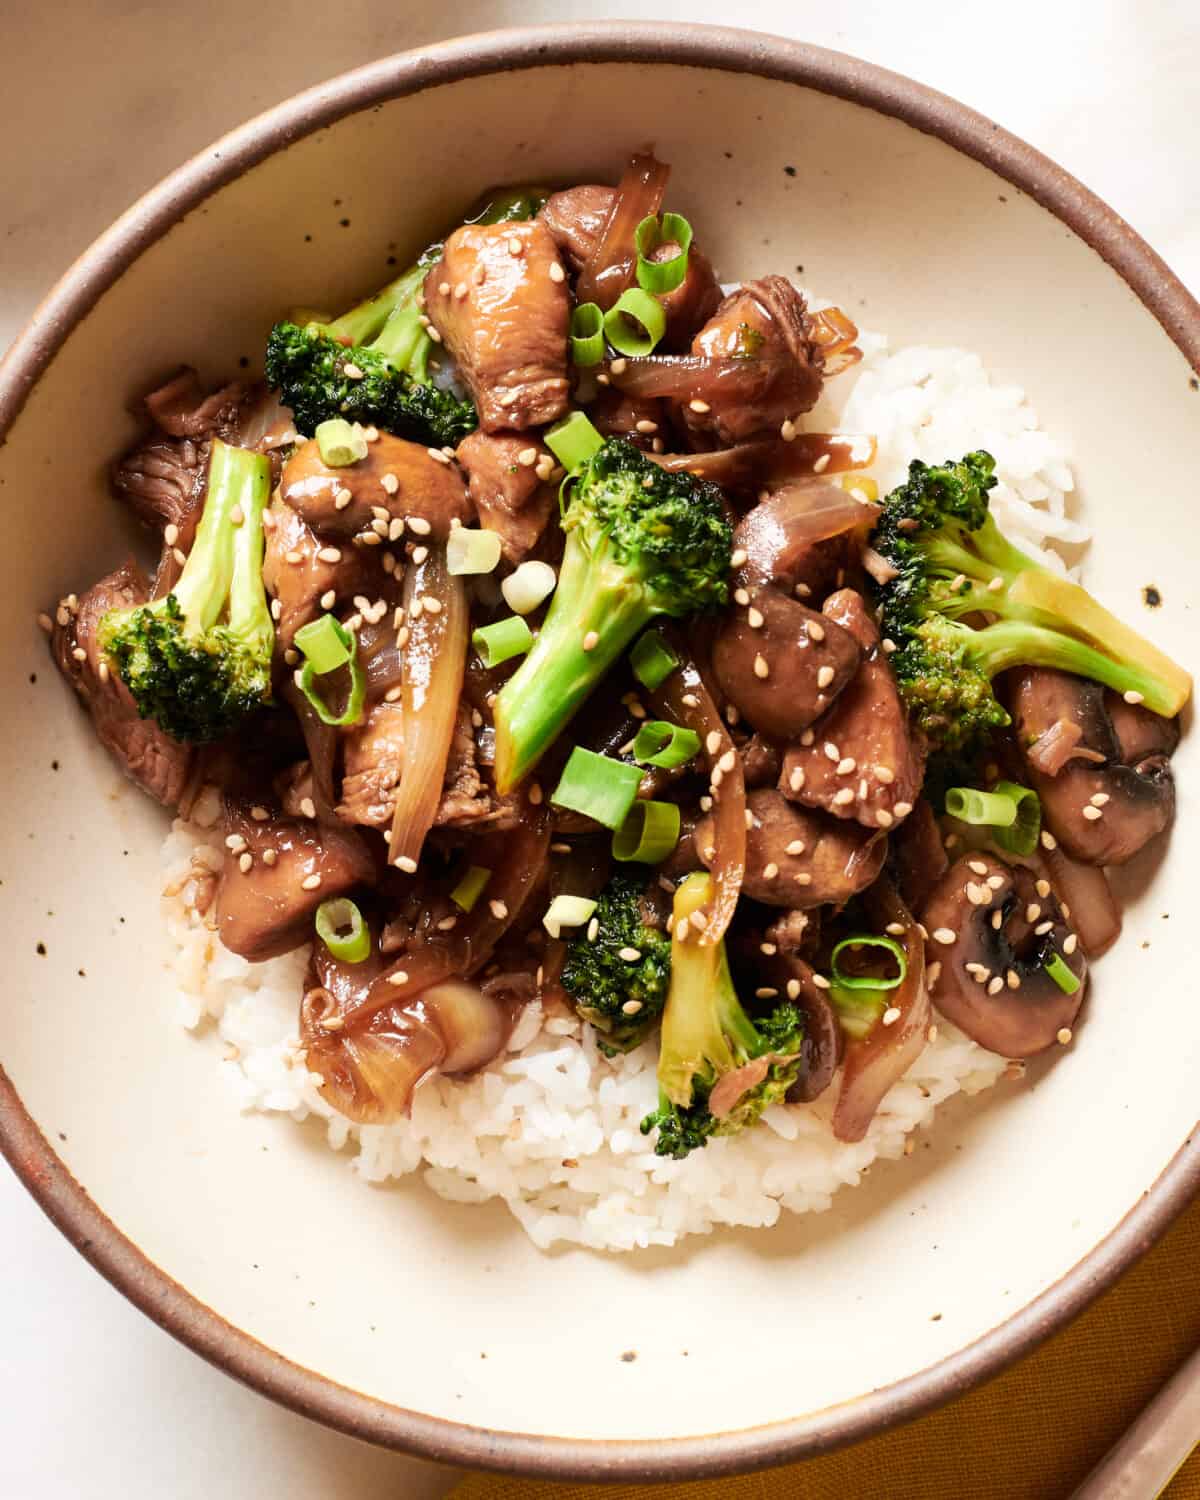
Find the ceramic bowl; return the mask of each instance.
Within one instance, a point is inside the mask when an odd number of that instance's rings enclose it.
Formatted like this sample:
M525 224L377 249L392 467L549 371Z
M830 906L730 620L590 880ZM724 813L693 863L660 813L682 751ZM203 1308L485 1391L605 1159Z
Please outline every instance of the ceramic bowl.
M1123 222L1055 166L968 109L875 67L779 39L702 27L612 24L493 33L385 60L293 98L190 161L134 207L62 278L14 347L0 373L0 487L9 533L0 565L0 698L12 716L0 752L6 795L0 904L9 970L0 1017L0 1144L42 1206L90 1260L140 1307L200 1353L266 1394L354 1435L450 1461L563 1475L683 1477L781 1461L860 1437L944 1401L1026 1351L1110 1282L1170 1222L1200 1177L1200 1140L1192 1143L1200 1049L1191 904L1198 878L1197 740L1186 736L1178 756L1179 820L1171 844L1125 872L1126 935L1098 969L1085 1024L1070 1052L962 1108L944 1110L911 1159L881 1166L825 1213L637 1255L539 1254L501 1206L450 1206L415 1181L371 1191L311 1133L280 1119L239 1116L217 1066L219 1045L175 1026L158 913L158 852L165 816L116 774L49 660L34 611L111 567L128 542L103 469L135 432L124 402L184 357L214 377L257 355L270 322L289 304L336 302L383 278L387 254L419 246L479 189L501 180L610 178L631 146L650 140L673 166L672 203L704 227L705 247L728 276L792 270L894 340L964 344L1029 393L1044 425L1071 441L1084 515L1097 529L1085 576L1098 595L1184 661L1196 661L1194 477L1200 470L1200 308ZM1153 616L1142 602L1147 584L1163 599Z

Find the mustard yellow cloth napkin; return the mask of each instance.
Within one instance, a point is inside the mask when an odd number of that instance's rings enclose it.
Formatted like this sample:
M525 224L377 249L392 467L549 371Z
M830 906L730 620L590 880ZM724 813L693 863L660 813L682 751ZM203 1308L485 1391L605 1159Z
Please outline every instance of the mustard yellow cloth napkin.
M663 1486L562 1484L479 1474L465 1479L450 1500L635 1500L668 1496L677 1500L889 1500L1064 1500L1194 1347L1200 1343L1200 1204L1198 1200L1179 1220L1163 1241L1071 1326L994 1381L919 1421L849 1448L782 1469L737 1478ZM1168 1500L1200 1500L1200 1453L1196 1451L1164 1492Z

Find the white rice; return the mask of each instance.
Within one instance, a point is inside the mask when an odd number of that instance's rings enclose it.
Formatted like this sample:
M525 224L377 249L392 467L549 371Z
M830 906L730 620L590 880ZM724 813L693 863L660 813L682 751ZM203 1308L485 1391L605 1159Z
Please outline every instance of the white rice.
M164 846L164 916L173 945L180 1018L189 1027L216 1033L224 1050L222 1065L240 1108L322 1119L332 1148L352 1147L351 1169L374 1184L418 1171L439 1196L464 1203L500 1197L540 1249L565 1241L607 1251L673 1244L684 1235L709 1232L717 1225L769 1227L782 1213L826 1210L839 1187L857 1184L873 1162L904 1156L909 1133L930 1124L937 1106L955 1093L976 1094L1000 1078L1007 1061L979 1047L943 1019L921 1057L888 1094L862 1143L837 1142L828 1125L836 1086L814 1104L772 1108L757 1129L713 1142L680 1163L658 1158L637 1127L655 1101L655 1042L614 1061L599 1054L589 1028L568 1016L544 1017L538 1004L527 1009L505 1054L478 1075L462 1081L434 1078L417 1089L410 1120L361 1129L336 1115L322 1099L301 1057L296 1018L309 949L254 966L225 950L194 909L206 871L219 871L223 857L214 804L197 810L198 824L176 822ZM1000 481L992 509L1009 535L1060 568L1065 565L1046 543L1083 543L1088 532L1066 514L1074 482L1063 446L1042 431L1020 388L993 384L977 356L962 350L912 347L889 356L884 339L864 334L865 357L856 378L836 382L806 426L878 435L879 449L873 472L882 493L903 479L912 457L936 462L982 446L995 455Z

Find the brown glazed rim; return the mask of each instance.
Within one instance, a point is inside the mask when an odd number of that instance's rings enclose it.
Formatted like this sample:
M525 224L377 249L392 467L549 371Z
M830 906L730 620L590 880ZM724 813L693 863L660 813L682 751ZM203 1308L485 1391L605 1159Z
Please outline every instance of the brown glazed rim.
M974 158L1043 205L1106 260L1163 327L1195 370L1200 370L1200 307L1160 258L1106 205L1055 164L981 115L927 87L855 58L788 40L725 28L661 23L598 22L522 28L463 38L375 62L296 96L230 134L163 180L88 249L46 297L0 367L0 443L40 375L76 325L138 256L206 198L271 154L351 113L430 87L498 72L596 62L671 64L746 74L798 84L895 117ZM844 1404L759 1428L668 1440L587 1440L495 1431L421 1414L352 1391L275 1353L195 1299L124 1237L76 1182L27 1113L8 1078L0 1070L0 1148L42 1208L73 1244L130 1300L190 1348L267 1397L357 1438L453 1464L563 1478L671 1480L728 1474L815 1455L905 1422L963 1393L1028 1352L1079 1312L1152 1245L1200 1187L1200 1141L1189 1136L1167 1168L1114 1230L1052 1287L988 1334L924 1371Z

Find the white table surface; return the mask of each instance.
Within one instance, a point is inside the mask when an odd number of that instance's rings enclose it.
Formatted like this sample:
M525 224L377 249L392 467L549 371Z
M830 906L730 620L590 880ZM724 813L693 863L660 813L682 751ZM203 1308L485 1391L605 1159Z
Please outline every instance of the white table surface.
M736 8L706 0L647 0L641 4L589 4L574 0L415 0L278 0L258 12L243 0L65 0L39 7L0 0L0 203L0 349L62 269L144 189L219 134L298 89L363 62L443 37L525 21L620 16L739 23L855 53L955 94L1059 160L1131 221L1193 288L1200 288L1200 126L1196 114L1200 16L1194 0L1015 0L999 7L951 0L743 0ZM0 1170L0 1496L5 1500L275 1500L423 1500L452 1486L453 1473L373 1450L277 1408L211 1369L134 1311L59 1237L11 1175Z

